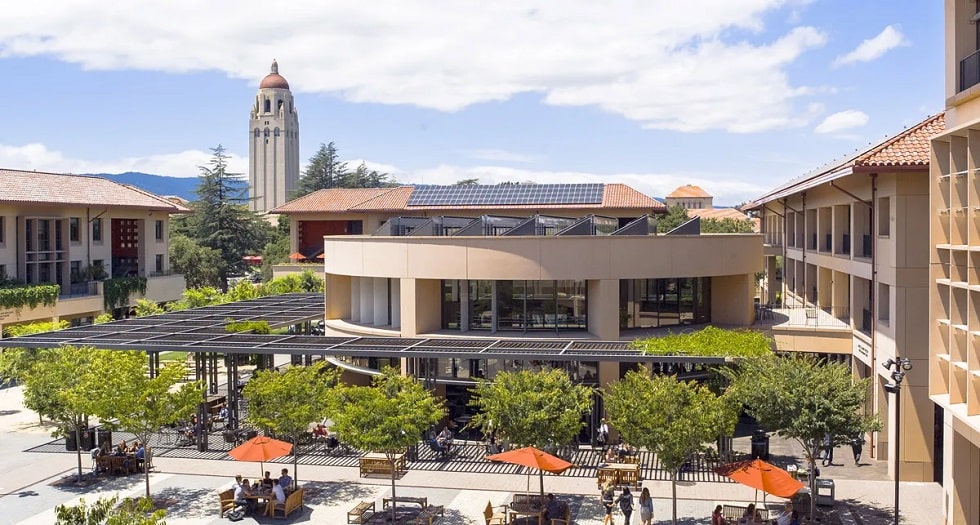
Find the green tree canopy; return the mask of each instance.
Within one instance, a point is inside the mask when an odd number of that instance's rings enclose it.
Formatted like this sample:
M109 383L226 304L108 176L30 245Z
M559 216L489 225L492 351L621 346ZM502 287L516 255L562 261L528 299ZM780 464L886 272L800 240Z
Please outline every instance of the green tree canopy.
M657 220L657 233L666 233L687 221L689 218L687 211L684 207L678 204L668 208L668 213Z
M628 371L623 379L610 385L604 395L605 407L612 423L626 442L655 453L661 465L670 472L672 484L673 522L676 523L676 483L679 470L692 454L704 449L706 444L719 436L732 434L737 420L737 408L729 398L718 396L705 387L693 382L678 381L672 376L650 377L649 372L643 371Z
M103 378L102 386L95 389L90 400L92 413L100 418L103 428L121 429L134 434L139 442L146 446L147 462L152 454L148 444L152 435L165 425L175 423L189 417L203 397L203 386L199 383L182 383L186 373L184 363L171 362L157 370L157 377L150 377L146 370L147 356L143 351L100 351L95 353L90 366L91 372ZM146 497L150 498L149 470L144 468L144 477Z
M362 162L355 169L351 170L347 163L340 160L338 150L334 141L327 144L321 144L316 153L310 158L308 166L299 180L292 198L297 198L322 189L339 188L370 188L391 186L395 183L388 174L369 169L366 164Z
M722 218L723 219L707 218L701 218L701 233L754 233L754 225L751 220L744 219Z
M117 506L118 496L114 496L110 498L99 498L93 505L87 505L83 498L75 505L59 505L55 508L56 516L55 525L166 525L165 521L166 511L162 509L154 509L151 501L147 498L142 498L135 500L127 498Z
M197 288L207 286L220 287L221 269L225 263L218 250L202 246L186 235L175 233L170 237L170 252L171 264L174 271L184 275L186 286L190 288Z
M241 395L249 402L247 421L256 427L270 431L278 436L288 438L293 444L293 477L298 480L297 470L299 438L308 431L310 424L330 415L335 398L333 390L339 382L340 370L321 361L311 366L290 366L283 371L269 370L259 370L245 386Z
M790 357L772 356L741 361L736 368L722 371L731 381L728 391L732 397L745 405L745 410L765 429L783 437L795 440L802 448L809 466L811 489L815 480L814 469L818 446L827 434L836 445L847 443L862 433L876 429L881 425L875 416L864 414L870 379L854 380L848 365L822 362L810 356L794 355ZM814 509L811 501L811 516Z
M391 477L392 497L395 497L395 455L406 452L408 447L416 445L423 434L445 416L444 401L436 398L418 382L411 378L401 376L396 368L388 367L372 379L372 387L352 386L340 389L340 397L338 408L333 415L333 428L342 440L361 450L385 453L391 465ZM392 517L395 518L395 506L392 504Z
M700 330L687 333L669 333L664 336L635 340L630 346L652 355L748 357L771 355L772 339L762 332L748 329L725 329L709 326Z
M480 428L486 433L495 432L499 439L520 446L532 446L542 449L551 449L568 444L576 437L583 427L582 416L592 408L592 389L586 386L574 384L563 370L552 369L539 372L524 370L513 372L499 372L492 381L480 379L471 391L474 395L469 404L478 408L478 413L471 422L472 426Z

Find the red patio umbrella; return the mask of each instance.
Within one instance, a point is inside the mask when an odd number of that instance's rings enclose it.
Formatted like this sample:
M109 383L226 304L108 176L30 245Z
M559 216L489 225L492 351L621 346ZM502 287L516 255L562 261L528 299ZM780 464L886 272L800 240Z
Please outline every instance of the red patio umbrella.
M299 252L295 252L295 253L289 255L289 259L296 260L302 259L306 259L305 255Z
M265 436L260 435L248 440L242 444L229 451L229 455L237 460L244 461L260 461L260 471L264 471L262 463L289 454L292 448L292 444Z
M533 447L525 447L487 456L486 459L493 461L499 461L534 468L539 470L540 487L540 493L542 498L544 497L543 480L543 473L547 471L554 474L560 474L574 465L564 460Z
M718 473L742 484L782 498L790 498L806 486L786 471L780 468L759 459L753 459L722 465L713 469Z

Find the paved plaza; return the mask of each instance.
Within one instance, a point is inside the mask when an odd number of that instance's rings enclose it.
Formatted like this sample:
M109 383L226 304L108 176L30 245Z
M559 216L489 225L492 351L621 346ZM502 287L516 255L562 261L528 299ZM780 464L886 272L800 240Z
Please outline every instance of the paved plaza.
M55 505L97 500L100 496L140 496L144 489L142 474L116 477L101 476L85 486L73 482L78 458L49 436L50 429L39 426L37 416L21 406L20 388L0 389L0 484L0 524L52 524ZM537 490L537 475L527 475L514 466L494 466L480 459L475 443L457 460L439 462L422 454L396 483L398 496L426 496L430 504L446 506L443 524L484 524L482 511L488 502L503 506L514 494ZM218 491L229 485L236 473L254 479L262 469L258 463L241 463L228 458L221 443L211 435L214 450L202 453L191 447L182 448L161 446L153 461L156 469L150 476L151 494L168 511L167 524L215 524L228 521L218 517ZM380 510L382 498L391 494L390 481L384 477L359 478L356 453L344 458L314 452L300 459L298 478L306 489L305 508L290 515L288 522L347 524L347 511L360 500L376 501ZM860 466L854 466L848 447L836 450L835 465L823 468L822 476L835 480L836 500L834 507L825 507L824 523L890 524L894 485L888 478L885 464L865 458ZM691 472L677 486L679 523L706 523L716 501L754 501L755 490L703 473ZM564 476L545 476L545 489L569 500L574 524L601 524L603 513L598 501L593 466L583 464ZM941 513L941 488L935 483L902 483L903 524L938 524ZM671 485L653 463L645 470L642 486L649 488L655 499L655 523L670 523ZM774 439L771 448L774 463L792 462L796 452L793 443ZM263 466L273 472L292 465L288 457ZM742 431L735 441L736 450L749 451L749 438ZM242 523L282 523L270 518L248 517ZM91 458L83 453L82 462L85 472L91 471ZM618 513L616 524L622 523L622 515ZM579 462L590 462L585 454ZM640 522L635 513L633 523Z

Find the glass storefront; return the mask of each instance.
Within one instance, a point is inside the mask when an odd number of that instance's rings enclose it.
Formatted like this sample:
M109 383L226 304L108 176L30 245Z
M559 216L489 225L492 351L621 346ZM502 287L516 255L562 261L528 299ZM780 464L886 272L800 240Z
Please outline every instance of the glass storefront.
M533 331L586 330L587 326L587 313L586 284L585 280L559 280L537 281L513 280L446 280L443 281L442 329L460 329L464 325L471 330L528 332ZM466 315L460 315L464 307Z
M620 280L620 328L652 328L691 324L710 323L710 277L698 278L632 279Z

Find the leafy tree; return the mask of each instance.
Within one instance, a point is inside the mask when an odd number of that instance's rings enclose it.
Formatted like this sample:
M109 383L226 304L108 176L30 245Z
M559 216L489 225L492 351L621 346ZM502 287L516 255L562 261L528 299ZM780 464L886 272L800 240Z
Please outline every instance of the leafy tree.
M742 360L736 368L722 371L731 381L728 394L745 405L746 412L757 420L762 427L783 437L795 440L802 448L809 467L811 494L815 494L815 462L819 447L825 435L829 435L835 446L848 443L858 435L880 428L880 423L876 417L864 413L870 378L854 380L847 365L835 363L826 363L809 356L795 355L791 357L771 357ZM815 516L815 498L811 498L811 516Z
M293 478L298 480L297 471L299 438L308 431L311 422L318 421L330 413L333 389L339 382L340 372L338 368L329 367L322 361L310 366L291 366L281 372L274 370L259 370L245 386L242 394L249 404L247 420L256 427L271 431L277 436L282 436L293 443Z
M592 390L585 385L575 385L563 370L554 369L538 372L524 370L515 372L502 372L497 374L492 381L480 379L471 391L475 395L469 404L478 408L479 412L471 421L471 425L483 429L485 433L493 431L511 443L521 446L532 446L542 449L551 449L570 443L583 428L582 416L590 410Z
M415 445L427 429L441 420L445 414L444 403L412 378L401 376L396 368L388 367L372 379L372 387L354 386L341 389L338 408L333 415L334 428L344 441L361 450L384 452L390 464L392 497L395 497L395 456L405 452L409 446ZM396 522L395 507L392 504L392 519Z
M722 218L723 219L707 218L701 218L701 233L754 233L754 225L750 220L744 219Z
M657 220L657 233L666 233L687 221L689 218L687 211L682 205L675 205L668 208L668 213Z
M223 264L218 266L218 285L222 290L226 289L229 275L243 272L245 265L242 258L246 253L257 252L265 243L271 227L267 222L247 210L247 187L241 183L240 175L227 172L227 156L221 145L212 149L213 155L208 166L202 166L199 186L196 191L199 199L191 204L194 214L189 218L192 236L201 246L215 250L219 253Z
M455 186L474 186L479 185L479 178L471 178L469 179L463 179L459 180L454 183Z
M165 525L166 510L160 509L154 510L152 502L147 497L134 500L127 498L117 506L118 496L114 496L110 498L99 498L93 505L87 505L83 499L76 505L59 505L55 508L56 516L55 525Z
M725 329L708 326L698 331L689 333L669 333L664 336L636 340L631 345L647 354L660 355L695 356L714 356L747 357L771 355L772 341L770 337L761 332L747 329Z
M92 413L100 418L103 427L131 432L146 447L147 463L152 453L148 444L152 435L163 426L189 417L195 410L203 395L203 386L198 382L181 384L186 373L184 363L170 362L159 369L156 377L151 378L146 372L147 357L144 352L99 351L94 354L89 371L104 379L101 387L95 389L90 400ZM144 469L146 498L150 498L149 469Z
M184 275L187 287L194 288L209 286L216 287L220 286L221 269L225 264L219 251L199 245L196 241L187 236L175 233L170 238L170 256L173 270Z
M644 371L629 371L623 379L610 385L604 395L605 407L612 423L620 432L625 442L641 447L655 453L661 465L670 473L672 486L673 523L677 523L676 484L679 471L692 454L704 449L706 443L723 434L732 434L737 420L737 408L729 398L717 396L706 387L693 382L678 381L673 376L660 376L652 377Z
M338 151L333 141L326 145L322 143L317 151L310 159L306 169L298 181L293 198L298 198L318 190L339 187L343 187L343 182L349 173L349 169L346 162L340 161Z
M159 304L154 301L143 298L138 300L133 309L137 317L144 317L164 313L164 309Z
M93 413L92 399L106 379L94 373L92 364L98 352L110 352L86 347L65 346L57 349L41 349L17 378L24 385L24 406L59 425L53 434L57 436L74 433L77 446L78 480L82 479L81 438L82 429L87 427L88 416Z
M387 173L382 173L375 170L371 170L367 168L366 164L362 162L353 172L350 172L343 182L343 187L354 188L374 188L391 186L394 184Z

